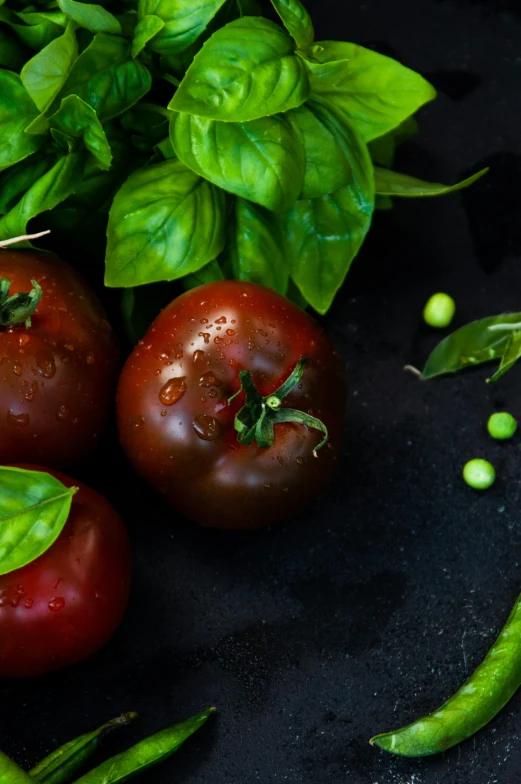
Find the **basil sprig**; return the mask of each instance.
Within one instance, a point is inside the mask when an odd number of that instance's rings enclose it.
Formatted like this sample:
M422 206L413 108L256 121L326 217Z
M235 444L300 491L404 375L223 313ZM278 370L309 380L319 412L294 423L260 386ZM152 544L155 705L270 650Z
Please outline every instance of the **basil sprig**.
M21 11L19 0L2 0L0 12L0 240L28 233L28 224L42 214L56 239L84 244L84 236L107 237L105 282L108 286L128 288L183 278L183 286L230 277L265 284L324 313L328 310L370 228L375 208L389 209L395 197L437 196L470 185L481 173L452 187L424 181L392 171L396 146L417 131L415 112L435 98L435 89L420 75L390 58L351 42L316 41L312 19L300 0L271 0L276 21L264 18L257 0L113 0L109 6L72 0L40 1L37 10Z

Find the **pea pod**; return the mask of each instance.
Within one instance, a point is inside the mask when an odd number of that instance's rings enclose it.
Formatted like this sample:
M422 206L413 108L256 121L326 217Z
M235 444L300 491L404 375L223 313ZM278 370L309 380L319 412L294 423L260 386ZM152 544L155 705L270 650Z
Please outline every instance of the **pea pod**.
M164 730L144 740L122 753L108 760L76 781L75 784L119 784L168 758L195 732L204 724L215 708L212 707L186 721ZM0 784L4 784L1 778Z
M101 740L108 734L120 727L125 726L138 716L135 712L125 713L100 727L96 730L82 735L60 747L49 755L28 772L31 777L41 784L63 784L72 780L78 771L97 748Z
M0 784L34 784L34 780L26 773L13 761L6 755L0 751Z
M492 720L511 698L521 684L521 596L519 596L515 606L495 643L481 664L454 696L436 711L396 731L381 734L372 738L370 743L397 755L412 757L432 755L446 750L470 737Z

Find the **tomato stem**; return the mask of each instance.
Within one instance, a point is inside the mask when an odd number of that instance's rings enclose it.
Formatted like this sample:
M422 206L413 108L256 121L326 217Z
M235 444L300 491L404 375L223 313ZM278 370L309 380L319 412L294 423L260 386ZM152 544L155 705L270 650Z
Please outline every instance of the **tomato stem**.
M10 296L9 294L11 283L10 279L6 278L0 278L0 327L9 327L24 323L28 329L31 325L31 317L36 309L42 297L43 292L39 284L34 280L31 281L33 288L29 293L23 292Z
M285 397L301 381L308 358L302 356L293 371L285 382L273 393L263 398L255 386L250 371L240 371L240 388L228 401L228 405L243 391L246 395L246 403L235 416L235 428L237 432L237 439L241 444L248 445L255 440L260 448L267 448L273 444L275 439L274 424L293 422L318 430L324 434L324 438L313 451L313 455L317 458L317 453L327 442L329 437L327 428L321 420L302 411L285 407L282 404Z

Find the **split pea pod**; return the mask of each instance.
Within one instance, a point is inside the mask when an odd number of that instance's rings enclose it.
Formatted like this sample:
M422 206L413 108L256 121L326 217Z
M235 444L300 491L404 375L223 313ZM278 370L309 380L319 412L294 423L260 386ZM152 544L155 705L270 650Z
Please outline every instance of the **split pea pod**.
M195 732L204 724L215 708L210 708L186 721L164 730L144 740L122 753L110 759L77 780L74 784L119 784L168 758Z
M0 784L34 784L34 780L26 773L12 760L8 756L1 752L0 753Z
M98 747L104 737L120 727L128 725L138 714L129 711L110 721L94 731L82 735L60 747L49 755L29 771L29 775L40 784L65 784L73 779L76 774Z
M500 634L484 660L455 695L436 711L398 730L377 735L371 739L370 743L397 755L412 757L432 755L446 750L470 737L493 719L512 697L521 684L521 595Z

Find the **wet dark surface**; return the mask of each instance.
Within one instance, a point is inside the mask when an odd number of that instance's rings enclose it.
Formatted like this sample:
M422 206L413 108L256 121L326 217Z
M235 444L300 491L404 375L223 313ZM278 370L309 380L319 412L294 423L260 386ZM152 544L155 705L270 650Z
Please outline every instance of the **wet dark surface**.
M440 705L462 682L487 652L521 588L520 437L505 445L490 441L483 426L492 411L505 407L520 418L519 369L492 388L485 385L486 370L423 385L402 369L405 363L422 364L437 338L419 322L424 301L436 290L450 291L458 303L457 324L504 310L521 310L520 221L521 14L517 0L494 2L467 0L369 0L345 4L335 0L312 2L318 38L343 38L377 43L434 80L441 97L422 113L420 137L400 154L398 165L408 172L440 181L452 181L489 163L492 174L463 196L398 205L391 213L378 216L369 242L325 323L344 354L351 382L343 466L327 495L290 524L252 535L230 536L186 528L134 479L112 440L79 476L110 497L127 521L136 557L132 603L118 635L104 651L84 665L32 682L2 683L1 746L23 764L31 764L54 746L128 709L140 711L140 722L106 745L112 752L213 702L219 715L170 762L138 779L144 784L242 784L256 781L266 784L455 784L513 784L521 779L521 695L517 696L489 727L468 742L437 758L401 761L369 747L367 740L375 732L394 728ZM459 479L463 462L479 455L493 460L499 473L496 485L485 494L475 494Z

